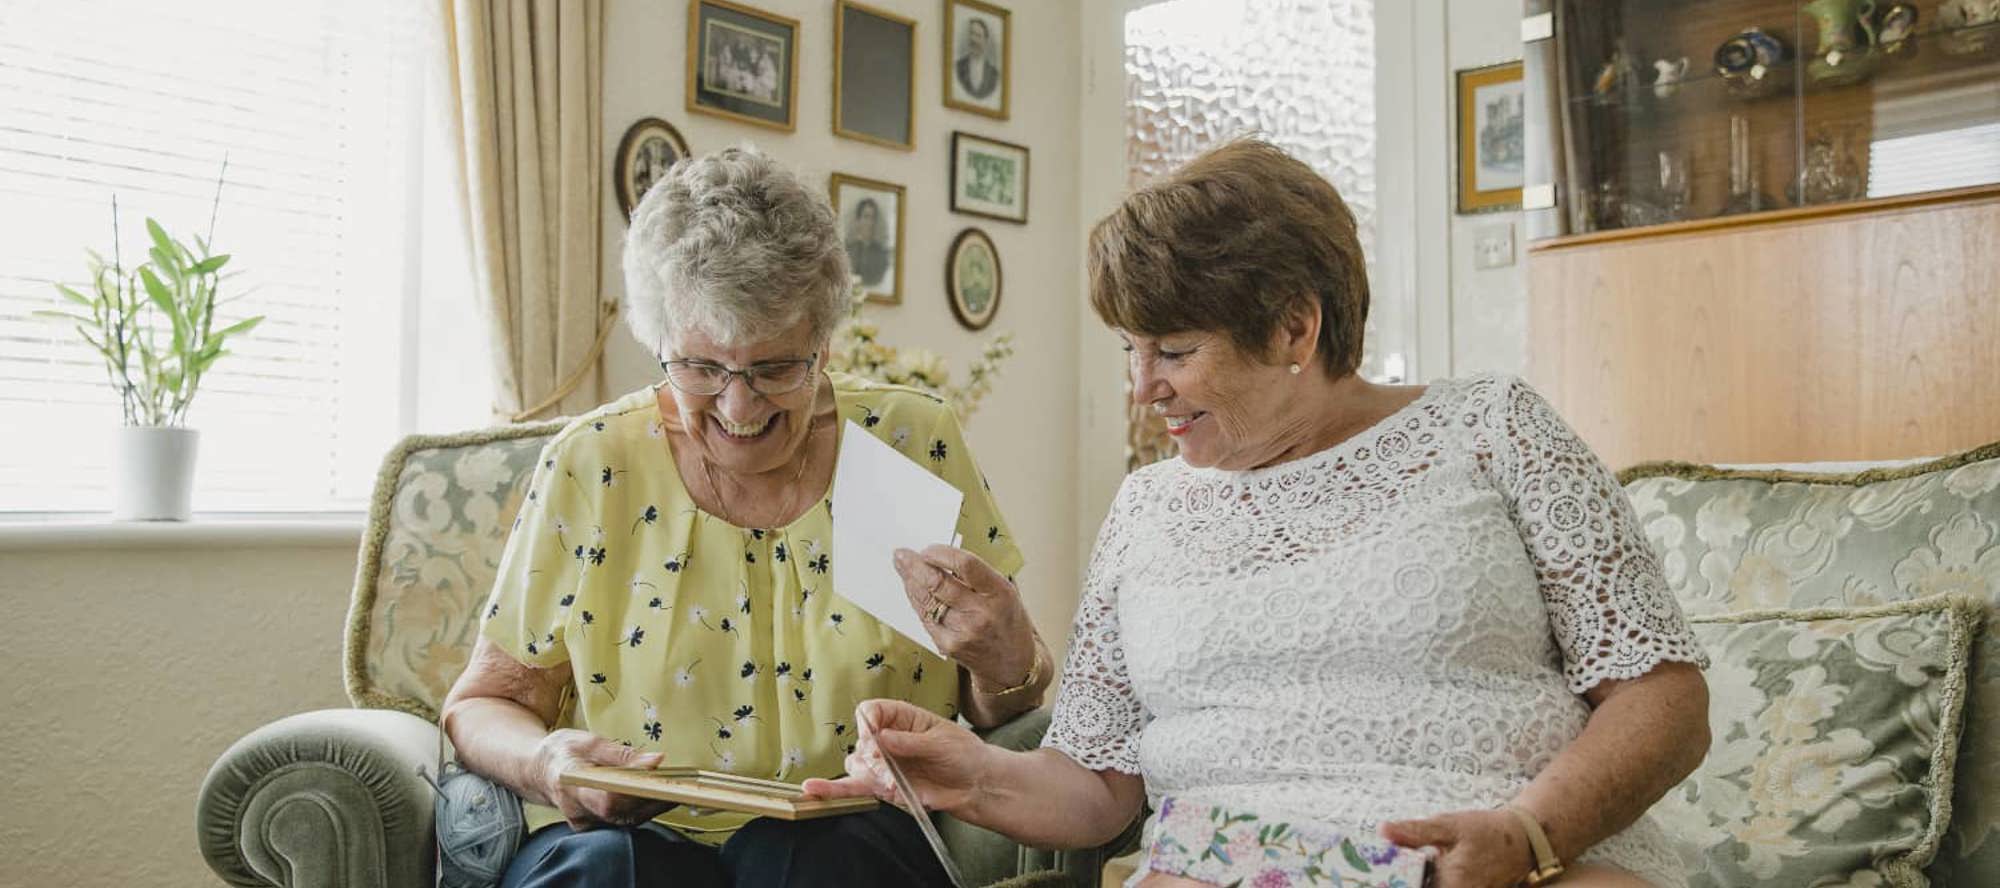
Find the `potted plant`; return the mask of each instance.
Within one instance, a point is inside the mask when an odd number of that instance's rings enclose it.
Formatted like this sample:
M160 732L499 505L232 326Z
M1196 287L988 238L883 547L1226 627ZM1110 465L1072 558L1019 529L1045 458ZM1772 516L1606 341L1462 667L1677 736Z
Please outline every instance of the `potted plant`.
M968 365L964 385L952 384L950 368L942 357L927 349L898 347L879 342L879 327L861 317L867 294L856 278L847 316L833 334L828 368L880 382L910 386L938 396L954 407L961 421L967 423L1014 349L1012 333L1002 333L986 342L979 358Z
M171 235L152 217L145 220L150 242L146 261L129 267L124 263L117 236L117 206L113 200L113 251L110 263L94 250L89 252L90 283L82 289L58 284L57 289L68 306L36 314L71 321L76 333L103 358L110 384L120 397L124 423L116 438L113 467L113 517L118 520L186 520L190 517L192 482L198 433L184 424L203 377L224 354L227 340L250 331L264 319L261 315L218 326L220 273L231 257L214 253L208 240L196 234L193 247Z

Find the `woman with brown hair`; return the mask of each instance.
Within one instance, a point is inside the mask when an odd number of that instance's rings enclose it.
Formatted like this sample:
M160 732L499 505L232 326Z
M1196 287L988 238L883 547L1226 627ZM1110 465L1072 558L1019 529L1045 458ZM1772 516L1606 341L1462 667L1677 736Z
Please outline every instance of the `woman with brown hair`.
M1416 386L1382 386L1358 376L1369 291L1353 217L1330 183L1272 145L1248 139L1219 147L1131 195L1092 231L1089 256L1092 305L1129 351L1133 396L1162 416L1181 454L1127 476L1100 532L1077 615L1052 727L1042 749L1026 754L991 749L952 723L897 701L867 701L856 721L869 726L841 781L809 782L808 792L894 797L879 756L892 755L918 786L922 803L1036 846L1086 847L1117 835L1151 801L1148 866L1134 879L1139 885L1253 884L1310 873L1343 838L1392 858L1402 849L1427 849L1440 888L1562 883L1575 886L1682 885L1678 859L1645 810L1694 768L1707 745L1705 661L1613 476L1534 391L1517 379L1489 375ZM1219 841L1227 854L1196 859Z

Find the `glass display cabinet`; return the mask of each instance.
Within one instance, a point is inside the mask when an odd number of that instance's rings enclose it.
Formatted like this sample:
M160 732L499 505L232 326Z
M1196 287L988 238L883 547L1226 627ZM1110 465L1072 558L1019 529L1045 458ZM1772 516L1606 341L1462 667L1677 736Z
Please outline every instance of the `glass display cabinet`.
M1636 236L1729 216L1880 201L1907 204L1911 195L1983 194L2000 185L2000 0L1526 0L1523 25L1528 157L1523 201L1528 238L1538 241L1614 231Z

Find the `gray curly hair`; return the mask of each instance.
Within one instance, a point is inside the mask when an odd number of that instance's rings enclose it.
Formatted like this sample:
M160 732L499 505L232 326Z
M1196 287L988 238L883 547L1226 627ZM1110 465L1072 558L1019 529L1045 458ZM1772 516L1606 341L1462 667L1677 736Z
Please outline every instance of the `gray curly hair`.
M658 355L682 331L695 330L722 344L741 344L808 321L816 342L824 341L848 306L850 270L833 211L825 197L805 187L793 173L756 148L745 145L682 161L651 187L634 210L623 251L628 326L637 340Z

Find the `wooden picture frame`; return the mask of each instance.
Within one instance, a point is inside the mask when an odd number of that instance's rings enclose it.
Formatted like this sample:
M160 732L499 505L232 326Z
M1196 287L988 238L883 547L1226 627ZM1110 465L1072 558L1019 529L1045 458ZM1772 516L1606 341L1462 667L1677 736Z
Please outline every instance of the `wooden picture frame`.
M835 0L833 131L838 136L907 151L915 148L917 20L847 0ZM849 53L850 41L856 51Z
M1524 132L1525 94L1520 60L1456 72L1457 188L1457 212L1461 214L1508 211L1520 209L1525 157Z
M1011 11L983 0L944 0L945 8L942 49L943 102L947 107L1003 120L1009 119L1011 108L1011 64L1012 50ZM998 33L998 48L992 46L996 20ZM970 57L975 50L984 61ZM978 40L981 45L975 48L973 40Z
M691 155L684 137L672 125L658 118L647 117L635 122L621 138L614 160L614 192L623 219L629 220L634 209L652 184L660 179L670 167Z
M686 110L787 132L795 131L797 108L799 21L726 0L690 0L686 70ZM781 62L783 71L771 70Z
M961 325L972 331L981 330L991 323L999 308L1003 281L1002 267L996 246L984 231L976 227L967 227L955 237L948 252L945 272L947 297L954 315Z
M860 279L868 301L884 304L901 304L903 291L906 203L904 186L840 173L830 175L829 194L850 263L850 271ZM873 242L857 237L853 227L860 219L862 210L873 206L872 232L862 232L863 237L873 234ZM892 203L892 210L881 209L883 203ZM893 227L883 216L894 216Z
M1024 146L955 131L952 136L950 209L954 212L1020 224L1027 223L1030 182L1030 149Z

